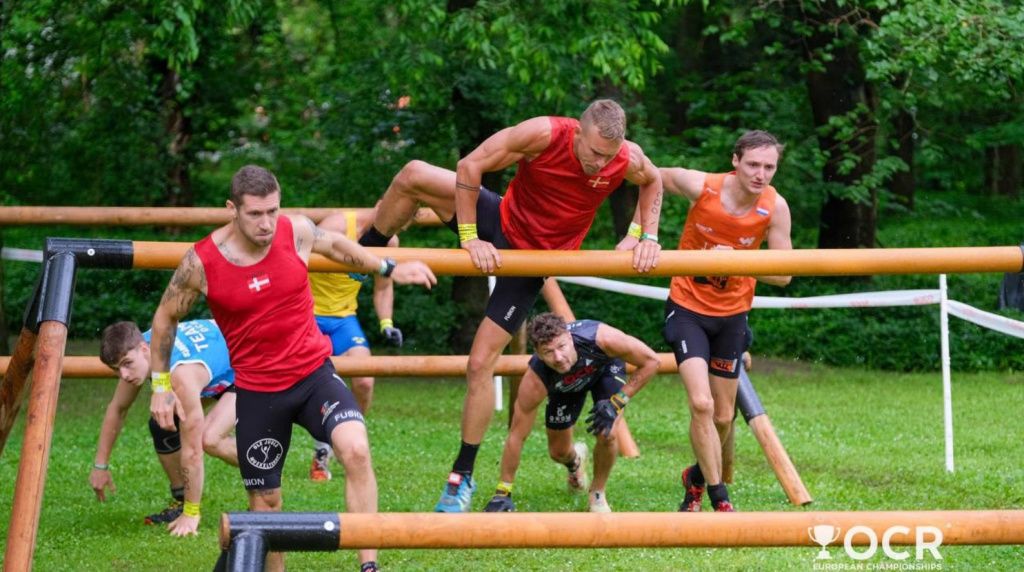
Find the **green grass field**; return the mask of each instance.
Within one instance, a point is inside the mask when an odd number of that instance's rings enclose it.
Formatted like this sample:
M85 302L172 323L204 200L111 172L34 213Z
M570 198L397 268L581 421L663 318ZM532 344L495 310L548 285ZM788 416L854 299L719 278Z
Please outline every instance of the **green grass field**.
M736 482L729 491L739 511L991 509L1024 509L1024 414L1024 377L1020 374L953 374L956 474L945 472L940 374L898 375L762 359L757 361L751 375L779 436L815 502L806 509L791 506L748 428L738 429ZM247 503L236 469L208 458L204 517L198 538L173 539L159 527L144 527L141 516L160 509L169 496L146 429L148 399L145 393L132 411L111 462L118 493L111 502L98 504L87 482L102 414L113 388L112 380L66 380L62 388L34 562L36 571L102 571L211 570L218 554L216 526L221 512L243 510ZM382 512L431 511L456 452L464 382L460 379L421 380L379 379L369 423ZM379 562L388 570L692 570L737 571L814 570L815 547L762 549L383 550ZM680 468L691 459L687 437L688 414L683 389L676 378L663 376L653 380L626 410L642 456L619 461L609 484L608 497L615 511L674 511L681 499ZM515 494L519 511L586 511L586 499L565 493L564 468L548 459L542 430L537 427L526 445ZM335 479L326 484L307 481L311 439L299 429L285 471L285 508L289 510L344 511L342 470L335 464ZM974 547L942 546L941 570L1024 570L1024 546ZM507 411L498 412L481 450L476 473L479 487L473 510L482 510L495 486ZM0 537L6 539L25 414L24 409L0 461ZM355 551L327 553L295 553L288 556L289 571L358 570ZM833 544L833 564L858 565ZM881 553L860 565L897 564Z

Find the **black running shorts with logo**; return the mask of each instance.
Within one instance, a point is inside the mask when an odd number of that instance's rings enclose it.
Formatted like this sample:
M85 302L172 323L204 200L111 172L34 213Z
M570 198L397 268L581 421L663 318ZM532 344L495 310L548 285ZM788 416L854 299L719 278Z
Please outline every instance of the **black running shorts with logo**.
M686 309L669 299L666 304L663 336L675 355L677 365L690 358L702 358L708 365L709 374L724 378L735 379L739 377L739 364L743 353L749 343L747 339L747 312L728 316L706 316Z
M521 277L499 276L495 280L495 284L487 305L485 315L510 334L516 332L523 323L541 291L545 277ZM480 239L490 242L498 249L513 249L504 235L501 228L500 204L502 200L501 196L481 186L477 206L477 232ZM457 216L446 224L452 231L457 233Z
M363 416L352 393L335 371L330 358L322 366L289 388L278 392L258 392L236 387L237 398L236 405L237 417L236 438L240 472L247 491L275 489L281 487L281 477L290 444L293 423L303 426L315 440L329 443L332 431L339 424L350 421L364 422Z
M552 430L564 430L573 426L579 418L586 400L586 394L590 394L594 403L609 398L620 390L626 382L626 365L620 358L614 358L605 367L601 373L590 386L574 392L549 394L545 414L545 427Z

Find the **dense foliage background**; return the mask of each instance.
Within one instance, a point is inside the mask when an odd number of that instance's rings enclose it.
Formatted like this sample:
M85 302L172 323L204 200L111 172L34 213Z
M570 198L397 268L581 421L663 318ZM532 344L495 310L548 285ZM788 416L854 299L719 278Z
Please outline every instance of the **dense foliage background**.
M273 169L284 187L284 206L371 206L404 163L415 158L448 167L494 131L534 115L576 115L595 97L614 97L630 112L629 136L659 165L727 171L733 140L746 129L769 129L789 145L775 183L793 208L795 248L857 248L1019 245L1024 137L1024 10L1016 0L720 0L549 0L542 2L403 0L358 2L261 0L9 1L0 4L0 205L220 206L226 197L228 180L236 168L252 161ZM939 368L938 310L926 307L865 310L754 311L755 353L900 371ZM402 351L425 353L465 352L464 326L480 319L464 292L479 292L479 281L445 278L432 294L400 288L395 316L410 342ZM110 321L132 318L147 326L168 273L89 271L79 273L71 335L91 339ZM579 316L599 318L636 334L661 351L661 305L655 301L635 301L567 286L565 291ZM952 367L959 369L1024 369L1020 340L952 320ZM4 228L4 245L39 249L43 236L87 236L185 241L199 238L211 229L69 228ZM761 286L761 295L804 296L853 291L938 287L934 275L846 279L799 278L786 290ZM39 267L5 261L3 290L5 326L16 332ZM625 188L604 208L584 248L611 248L624 230L637 191ZM950 297L993 312L1002 275L950 276ZM662 217L662 244L677 243L686 202L669 198ZM452 236L440 230L415 229L403 234L403 245L456 247ZM369 292L364 292L361 311L372 320Z

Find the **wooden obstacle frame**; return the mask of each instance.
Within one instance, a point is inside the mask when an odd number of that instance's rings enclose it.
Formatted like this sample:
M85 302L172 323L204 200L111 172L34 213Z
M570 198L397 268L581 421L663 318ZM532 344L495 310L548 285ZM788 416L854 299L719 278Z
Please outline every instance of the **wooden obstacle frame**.
M1024 511L942 511L930 513L745 513L722 515L644 513L603 515L529 514L476 514L460 516L384 514L338 515L337 530L372 535L370 541L339 537L337 548L367 545L379 548L415 545L422 541L435 548L445 547L438 538L457 530L459 536L472 538L460 547L498 547L498 531L509 530L522 541L508 547L545 546L682 546L680 524L701 524L700 530L720 530L715 546L772 546L807 545L810 541L802 524L817 514L836 515L832 519L855 518L862 527L867 521L887 523L897 515L909 519L910 524L936 522L950 532L947 543L982 544L1024 544ZM32 353L23 349L34 340L33 382L4 561L4 572L30 570L32 565L77 268L175 268L190 244L74 239L47 239L42 273L26 315L26 329L9 364L0 394L14 403L0 402L0 415L9 421L16 415ZM973 272L1021 272L1024 267L1024 250L1020 247L966 247L882 250L662 252L660 264L648 276L707 274L720 275L846 275ZM629 252L579 251L504 251L498 275L635 276ZM268 549L288 550L277 544L273 531L287 530L294 513L241 513L236 522L258 522L242 533L225 535L238 546L230 548L254 567L237 570L256 570ZM404 249L373 249L378 255L423 260L438 274L481 275L464 250ZM312 271L357 271L315 256L309 264ZM569 529L558 527L585 525L586 535L567 545ZM604 537L619 538L635 528L620 544L604 544ZM664 533L676 540L661 540Z

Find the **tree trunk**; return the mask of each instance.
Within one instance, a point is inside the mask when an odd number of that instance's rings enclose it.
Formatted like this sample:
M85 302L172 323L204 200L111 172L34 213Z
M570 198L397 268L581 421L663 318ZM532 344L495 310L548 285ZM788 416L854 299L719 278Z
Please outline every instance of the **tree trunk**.
M814 31L804 39L805 58L813 64L806 78L814 122L819 134L819 147L828 156L822 172L824 181L847 186L855 184L872 171L876 160L876 99L871 86L866 80L851 20L860 16L846 8L841 8L835 0L828 0L813 5L801 4L799 18ZM877 219L877 189L871 188L866 198L859 201L830 194L822 205L818 248L874 248ZM829 126L838 117L852 127L846 130ZM857 158L851 167L847 160L851 154ZM815 6L821 10L817 13L805 12Z
M1020 146L1011 144L986 148L985 183L985 194L1007 196L1013 198L1020 198L1022 191L1022 180L1024 180L1024 168L1022 168L1022 151Z
M165 169L161 183L163 198L160 206L185 207L194 206L194 195L191 182L189 164L186 151L192 135L191 120L185 115L183 103L178 100L177 87L180 81L178 73L171 69L166 59L152 58L148 62L154 76L161 78L155 92L159 114L164 124L164 137L161 145L165 152L162 163ZM184 231L184 227L166 227L161 231L170 236L180 236Z
M639 193L639 188L635 185L625 182L609 196L609 205L612 212L614 229L616 241L620 240L624 237L633 218L638 201Z
M477 329L483 318L489 295L486 277L477 277L455 276L453 283L452 299L456 303L459 319L449 333L450 344L454 354L468 354ZM452 111L457 139L460 148L459 156L464 157L485 139L503 127L486 118L483 113L479 102L466 97L459 87L455 87L451 93ZM485 173L482 177L482 185L501 195L504 190L501 173ZM470 8L476 4L476 0L449 0L446 11L450 14L464 8Z
M4 291L5 291L5 272L4 270L5 264L0 263L0 354L5 355L11 355L9 341L9 331L6 323ZM4 243L2 230L0 233L0 252Z
M895 154L908 166L907 170L895 173L890 183L890 190L896 203L910 211L914 209L915 178L914 159L914 131L916 123L914 116L908 109L901 108L894 119L893 124L894 134L896 138L896 147Z

